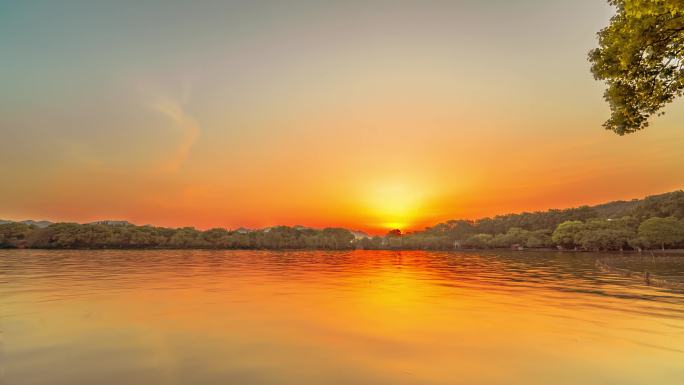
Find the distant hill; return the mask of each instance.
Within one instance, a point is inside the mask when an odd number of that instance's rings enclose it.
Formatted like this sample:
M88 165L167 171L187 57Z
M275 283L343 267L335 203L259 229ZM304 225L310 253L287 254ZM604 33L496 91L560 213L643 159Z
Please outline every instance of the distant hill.
M31 225L35 226L39 228L44 228L49 226L55 223L55 222L48 221L44 220L40 221L30 220L17 221L5 220L0 220L0 224L13 223L22 223L27 225ZM95 221L86 224L97 224L113 226L121 226L134 225L128 221L122 220L101 220L99 221Z
M684 217L684 191L679 190L671 192L649 196L642 199L635 199L628 201L615 201L593 206L589 206L597 212L598 217L607 218L618 218L626 216L635 216L640 219L651 216L669 216Z
M237 229L236 228L235 232L241 234L247 234L253 232L254 232L254 230L243 227L241 227ZM269 230L267 231L270 231L270 228L268 228Z
M96 221L88 223L89 224L94 224L114 226L126 226L133 225L133 224L127 221L123 220L99 220L101 221Z
M615 201L592 206L583 206L565 209L552 209L545 211L514 213L482 218L475 220L451 220L428 228L418 233L426 233L441 234L447 232L459 235L473 234L473 232L491 234L505 233L511 228L518 228L531 231L540 230L553 230L562 222L575 220L584 221L594 218L603 219L616 219L628 217L640 222L652 217L666 217L673 216L680 219L684 219L684 191L678 190L671 192L649 196L645 198L626 201Z
M19 221L17 222L35 226L39 228L44 228L52 224L53 224L53 222L42 220L44 221L25 220L23 221ZM0 220L0 224L12 223L17 221L4 220Z

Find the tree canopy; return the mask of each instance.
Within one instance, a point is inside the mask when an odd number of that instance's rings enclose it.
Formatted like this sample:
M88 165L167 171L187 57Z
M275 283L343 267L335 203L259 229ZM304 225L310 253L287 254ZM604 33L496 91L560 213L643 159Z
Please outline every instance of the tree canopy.
M608 26L599 32L599 47L589 53L593 73L595 78L606 82L607 86L604 96L611 109L611 116L604 124L605 128L613 131L620 135L636 132L648 126L650 117L655 114L660 115L664 106L675 98L681 95L684 89L684 0L607 0L618 9Z
M639 239L647 246L658 245L664 250L666 245L671 245L680 242L684 239L684 223L676 218L674 217L661 218L657 217L653 217L641 223L638 229Z

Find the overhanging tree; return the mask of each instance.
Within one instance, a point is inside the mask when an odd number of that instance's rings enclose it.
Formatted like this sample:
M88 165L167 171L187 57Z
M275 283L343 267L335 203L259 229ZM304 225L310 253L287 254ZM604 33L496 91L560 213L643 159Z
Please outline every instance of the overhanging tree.
M635 132L647 127L651 116L663 114L662 108L684 92L684 0L607 0L618 9L608 26L599 32L599 47L588 53L595 79L607 82L607 87L604 96L611 109L611 116L604 124L605 128L621 135Z

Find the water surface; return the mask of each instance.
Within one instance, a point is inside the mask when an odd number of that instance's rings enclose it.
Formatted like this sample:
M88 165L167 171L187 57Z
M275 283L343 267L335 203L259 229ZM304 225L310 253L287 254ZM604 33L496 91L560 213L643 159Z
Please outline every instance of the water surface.
M0 377L6 385L149 384L320 384L507 384L606 385L651 384L681 385L684 380L684 293L645 286L640 282L598 271L590 254L355 251L351 252L181 251L70 251L0 250Z

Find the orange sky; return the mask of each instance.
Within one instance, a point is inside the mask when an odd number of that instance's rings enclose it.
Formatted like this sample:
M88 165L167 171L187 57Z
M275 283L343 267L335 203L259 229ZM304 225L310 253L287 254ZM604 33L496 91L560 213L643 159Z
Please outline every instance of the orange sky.
M620 138L600 127L609 114L600 85L592 79L585 54L595 45L595 32L608 22L612 10L600 1L556 1L420 3L334 3L283 8L276 3L173 5L160 12L151 4L130 6L82 4L53 9L26 4L4 5L0 9L0 49L11 54L0 73L0 170L0 218L85 222L100 219L125 219L138 224L208 227L259 227L277 224L346 227L384 234L390 226L410 230L447 220L634 198L684 187L684 103L678 100L644 132Z

